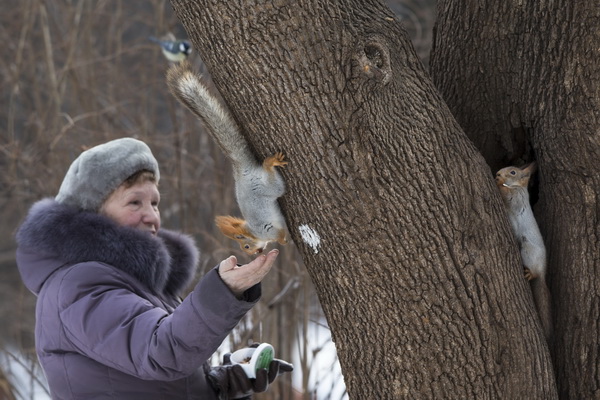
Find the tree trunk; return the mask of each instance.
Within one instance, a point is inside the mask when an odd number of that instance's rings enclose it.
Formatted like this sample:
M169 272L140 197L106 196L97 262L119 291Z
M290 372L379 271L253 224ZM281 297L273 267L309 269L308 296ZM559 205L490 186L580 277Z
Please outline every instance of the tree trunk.
M535 210L548 250L548 267L555 325L553 353L560 397L566 399L600 399L600 239L600 212L598 195L600 191L600 35L600 3L581 0L563 0L551 2L525 1L489 1L484 8L474 3L442 0L438 4L439 16L431 67L434 80L460 123L494 170L510 164L521 164L536 159L539 167L539 202Z
M552 398L557 396L549 357L501 200L484 160L460 129L424 71L403 28L386 6L376 1L332 1L198 2L172 0L174 8L227 104L246 133L249 142L261 159L277 151L284 151L290 162L284 173L288 191L281 202L294 241L302 253L332 331L349 395L352 399L441 398Z

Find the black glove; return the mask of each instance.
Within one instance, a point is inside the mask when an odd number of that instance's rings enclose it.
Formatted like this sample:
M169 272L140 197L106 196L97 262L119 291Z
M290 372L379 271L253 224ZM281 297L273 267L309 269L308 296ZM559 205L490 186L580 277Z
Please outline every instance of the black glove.
M243 368L239 364L232 365L230 359L231 353L226 353L223 358L223 365L211 368L208 374L208 378L212 385L219 392L221 400L251 398L251 394L266 391L275 378L283 373L293 371L293 365L282 360L274 359L269 365L268 369L260 369L256 371L256 378L252 379L248 378Z

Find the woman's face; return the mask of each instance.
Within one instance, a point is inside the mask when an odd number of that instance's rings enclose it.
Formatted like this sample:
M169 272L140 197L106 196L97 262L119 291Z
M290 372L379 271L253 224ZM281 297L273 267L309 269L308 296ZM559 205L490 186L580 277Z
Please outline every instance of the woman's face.
M123 185L119 186L106 200L100 209L100 213L107 216L122 226L132 227L156 235L160 227L160 214L158 209L158 205L160 200L160 196L156 183L149 181L137 183L130 187Z

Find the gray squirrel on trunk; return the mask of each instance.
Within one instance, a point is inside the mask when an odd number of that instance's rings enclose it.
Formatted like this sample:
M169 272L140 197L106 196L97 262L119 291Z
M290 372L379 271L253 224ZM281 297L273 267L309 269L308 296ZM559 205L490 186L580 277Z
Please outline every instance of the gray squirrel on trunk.
M237 203L244 218L228 216L217 216L215 222L224 235L238 242L242 250L250 255L261 254L269 242L276 241L281 244L287 244L287 227L277 201L285 192L285 182L275 167L283 167L288 163L281 152L276 153L259 163L242 134L239 127L229 112L220 105L218 101L209 91L198 75L193 71L189 63L184 61L171 67L167 73L167 83L172 94L203 121L209 133L232 163L233 168Z
M536 307L547 342L551 342L553 329L552 324L551 301L550 293L545 279L546 275L546 249L529 201L528 183L530 178L536 170L536 164L532 163L521 169L513 166L501 169L496 174L496 183L504 201L512 229L519 245L524 271L525 278L530 282L533 296Z

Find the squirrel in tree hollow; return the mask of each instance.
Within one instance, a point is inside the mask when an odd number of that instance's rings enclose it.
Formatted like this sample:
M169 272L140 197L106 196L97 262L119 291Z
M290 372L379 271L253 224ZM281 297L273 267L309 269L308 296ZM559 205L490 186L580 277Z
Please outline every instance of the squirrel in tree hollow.
M535 303L546 338L549 344L552 336L552 322L550 293L545 281L546 269L546 249L538 226L529 202L528 184L530 178L536 169L535 161L522 169L512 166L501 169L496 174L496 182L506 206L511 226L520 248L520 252L524 268L525 278L530 282Z
M244 219L228 216L217 216L215 222L223 234L239 243L243 251L251 255L261 253L269 242L275 241L286 245L286 223L276 200L285 193L285 183L275 167L283 167L287 164L282 153L277 153L265 159L263 163L259 163L251 151L237 124L227 110L221 107L217 99L211 94L187 61L175 65L171 66L167 73L167 82L172 94L203 121L209 133L232 163L234 176L237 202Z

